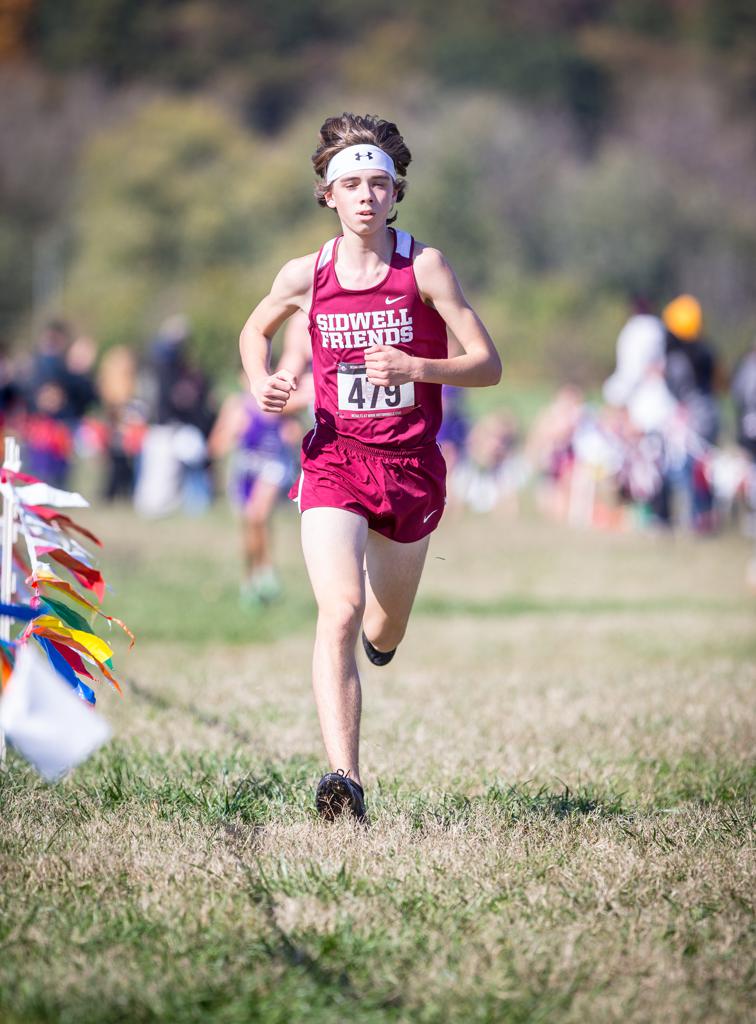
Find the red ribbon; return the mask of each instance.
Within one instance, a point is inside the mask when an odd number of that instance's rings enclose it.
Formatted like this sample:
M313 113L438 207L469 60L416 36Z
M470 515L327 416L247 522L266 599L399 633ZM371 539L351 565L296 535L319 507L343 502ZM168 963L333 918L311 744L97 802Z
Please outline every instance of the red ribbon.
M105 582L101 573L97 570L90 567L62 549L54 549L49 552L49 557L69 570L82 585L93 591L101 602L104 598Z
M102 541L95 535L87 529L81 526L68 516L56 509L47 508L43 506L26 506L29 511L46 521L55 521L64 531L69 532L76 531L102 547Z

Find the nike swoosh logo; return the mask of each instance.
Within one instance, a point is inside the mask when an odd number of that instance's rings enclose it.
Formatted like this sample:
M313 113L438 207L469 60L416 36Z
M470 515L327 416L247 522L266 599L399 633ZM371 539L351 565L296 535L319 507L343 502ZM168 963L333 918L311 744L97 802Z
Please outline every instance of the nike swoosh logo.
M438 512L440 510L436 509L430 513L426 516L424 518L422 523L426 523L430 518L432 516Z
M388 305L392 304L399 301L405 297L403 295L396 298L390 299L391 298L386 298L385 303Z

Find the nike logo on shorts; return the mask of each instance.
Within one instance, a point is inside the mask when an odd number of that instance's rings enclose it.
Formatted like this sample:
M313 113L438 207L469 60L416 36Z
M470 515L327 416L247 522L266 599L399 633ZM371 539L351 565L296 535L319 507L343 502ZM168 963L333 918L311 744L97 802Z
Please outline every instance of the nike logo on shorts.
M424 517L423 522L424 523L425 523L435 514L439 511L438 509L434 509L433 511Z
M404 295L400 296L392 299L387 297L385 301L386 304L389 305L399 301L405 297Z

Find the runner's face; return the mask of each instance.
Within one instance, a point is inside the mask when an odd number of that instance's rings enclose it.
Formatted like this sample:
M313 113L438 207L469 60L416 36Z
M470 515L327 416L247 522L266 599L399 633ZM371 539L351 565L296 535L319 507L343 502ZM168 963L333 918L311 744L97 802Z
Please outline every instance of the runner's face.
M396 189L392 180L387 173L366 171L351 172L335 180L326 196L327 205L336 210L344 226L361 235L368 235L377 229L384 227L396 196Z

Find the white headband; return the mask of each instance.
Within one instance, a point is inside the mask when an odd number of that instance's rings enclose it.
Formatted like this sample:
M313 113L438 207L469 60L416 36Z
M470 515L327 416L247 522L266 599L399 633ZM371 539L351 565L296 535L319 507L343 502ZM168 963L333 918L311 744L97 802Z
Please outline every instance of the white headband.
M336 179L350 172L369 170L385 171L396 182L396 171L393 161L390 156L380 149L372 145L363 144L349 147L342 150L335 155L328 164L325 177L325 181L328 186Z

